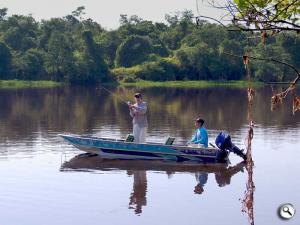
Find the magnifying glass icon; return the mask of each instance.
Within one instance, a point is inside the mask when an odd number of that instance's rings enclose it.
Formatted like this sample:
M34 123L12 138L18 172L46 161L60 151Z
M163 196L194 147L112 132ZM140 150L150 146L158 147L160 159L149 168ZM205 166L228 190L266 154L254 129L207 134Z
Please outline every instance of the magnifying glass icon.
M288 203L281 205L279 208L279 216L283 219L291 219L294 215L295 213L295 209L293 205L289 203Z
M287 206L284 206L282 210L283 210L283 212L287 213L291 216L293 216L293 214L292 214Z

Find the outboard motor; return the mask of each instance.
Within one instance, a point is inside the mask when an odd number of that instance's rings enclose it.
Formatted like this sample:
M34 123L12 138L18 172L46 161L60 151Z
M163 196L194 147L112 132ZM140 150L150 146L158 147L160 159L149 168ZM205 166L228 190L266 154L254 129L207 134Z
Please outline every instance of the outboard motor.
M242 150L241 150L231 142L231 137L227 134L223 132L221 132L216 138L215 143L219 149L224 150L222 151L227 150L236 154L241 157L245 160L247 159L246 153L245 155Z

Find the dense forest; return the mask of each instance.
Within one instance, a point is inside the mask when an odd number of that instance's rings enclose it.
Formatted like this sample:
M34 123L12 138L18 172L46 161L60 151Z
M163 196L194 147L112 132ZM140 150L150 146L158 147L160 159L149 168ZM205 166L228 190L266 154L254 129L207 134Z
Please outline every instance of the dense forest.
M185 11L171 15L165 15L166 23L154 23L135 16L120 15L120 26L114 30L106 30L99 24L91 19L83 18L85 7L79 7L64 18L54 18L38 22L30 15L16 15L8 16L6 8L0 8L0 80L14 79L25 80L51 80L69 83L85 84L89 83L114 81L133 82L140 80L164 81L169 80L240 80L245 78L245 70L242 60L224 53L243 55L246 49L251 49L251 54L257 57L272 57L297 66L300 61L300 35L292 32L281 33L275 36L269 35L266 46L262 41L259 33L230 32L223 26L202 20L196 22L192 11ZM263 81L281 81L288 80L294 77L293 71L283 65L262 61L251 61L251 71L256 80Z

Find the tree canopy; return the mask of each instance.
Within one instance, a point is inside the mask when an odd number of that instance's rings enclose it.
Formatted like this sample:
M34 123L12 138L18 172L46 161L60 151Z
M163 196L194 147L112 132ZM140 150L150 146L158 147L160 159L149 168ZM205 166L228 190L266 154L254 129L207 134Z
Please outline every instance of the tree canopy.
M225 55L225 53L242 54L251 46L253 52L259 56L266 57L275 57L297 65L300 58L297 48L300 44L299 33L281 33L268 39L267 47L262 44L260 40L247 38L246 32L228 32L227 27L202 20L194 21L195 16L192 12L187 10L182 12L166 15L166 23L155 23L136 16L120 15L120 26L114 30L106 30L99 24L86 16L82 5L63 18L53 18L39 22L31 16L17 15L7 16L7 8L0 9L0 79L51 80L82 84L104 82L112 80L129 81L133 82L139 79L150 80L237 80L245 78L245 70L242 61L235 60ZM282 66L273 66L269 63L253 62L253 71L255 79L262 81L282 81L291 79L293 72ZM246 12L251 5L240 0L234 5L244 8ZM285 19L297 23L292 13L290 18L282 14L278 19ZM253 0L255 7L266 7ZM247 14L239 14L245 17ZM234 23L228 26L234 26Z

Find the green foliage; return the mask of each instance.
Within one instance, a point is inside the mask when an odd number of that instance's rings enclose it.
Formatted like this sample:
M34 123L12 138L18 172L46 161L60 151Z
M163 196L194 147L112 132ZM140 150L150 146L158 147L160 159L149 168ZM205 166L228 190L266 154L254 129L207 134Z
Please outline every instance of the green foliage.
M105 59L108 64L108 66L112 68L114 65L114 63L116 55L116 51L118 47L121 43L121 39L116 31L112 31L110 32L104 32L100 35L97 37L95 37L96 40L102 48Z
M222 26L202 21L196 25L193 13L188 10L171 15L166 15L167 24L144 20L136 15L129 16L121 14L120 27L114 30L105 30L96 22L91 19L84 19L85 9L82 5L63 18L54 18L38 22L31 16L13 15L8 17L6 8L0 9L0 79L45 80L50 80L81 84L90 84L115 80L128 83L143 80L160 81L183 80L216 80L235 80L244 79L245 71L242 60L226 55L225 53L242 55L250 45L253 50L252 54L259 57L273 57L298 66L300 59L300 39L298 34L287 33L273 37L268 37L266 46L261 45L260 40L253 39L247 40L244 32L227 32ZM289 79L294 75L292 71L283 66L257 61L250 61L251 70L257 80L266 81L280 81ZM262 0L253 0L249 1L239 0L237 2L241 8L247 7L249 2L259 5ZM290 0L284 0L281 4L286 4Z
M0 42L0 79L4 79L9 77L11 64L11 59L12 57L9 49L4 43Z
M81 7L77 7L77 9L72 12L72 16L74 16L76 18L82 19L82 16L86 13L84 12L85 8L84 6L79 6Z
M213 56L213 50L208 48L208 46L204 43L202 43L195 46L191 47L184 45L177 51L176 51L175 57L180 61L181 65L184 69L187 77L185 78L192 80L208 79L210 78L210 74L209 67L210 66L212 61L211 60Z
M127 68L123 67L118 68L113 70L112 72L116 78L120 81L125 82L131 81L132 82L140 79L145 80L160 81L175 80L178 75L179 67L179 61L174 58L160 58L159 60L150 62L146 62L140 65Z
M121 82L121 86L128 86L141 88L142 87L166 87L187 88L195 88L199 89L200 88L219 87L226 86L224 87L241 88L247 88L249 84L248 85L248 81L243 80L239 81L202 81L204 80L198 81L160 81L162 82L156 81L150 81L138 80L133 83L129 82ZM262 87L264 84L261 82L254 82L251 84L255 87Z
M272 64L270 63L264 63L264 66L258 66L258 68L255 73L255 78L259 80L259 81L268 82L273 82L278 80L278 78L277 78L279 70L278 72L277 68ZM260 63L256 64L258 65L262 64ZM276 75L277 73L277 76Z
M279 36L277 40L278 43L291 58L291 63L299 67L300 57L300 38L299 34L296 34L292 33L288 35L285 35L283 34Z
M45 54L44 52L38 49L29 49L22 55L17 54L13 56L13 71L14 79L31 80L35 80L46 79L49 77L44 77L45 73L44 72L44 68L43 66Z
M280 64L280 65L276 64L275 66L272 62L258 61L253 61L252 63L254 70L254 75L257 80L266 82L277 81L284 81L292 79L294 76L294 72L290 68ZM275 59L289 63L292 63L291 55L287 53L287 51L281 46L278 44L274 43L271 45L269 45L265 50L261 44L255 49L254 50L254 54L258 56L256 57L267 58L275 58Z
M146 80L161 81L168 80L167 74L163 67L157 62L147 62L142 65L142 69L140 73L138 75L139 78Z
M7 14L7 10L9 9L5 8L0 8L0 21L1 19L2 21Z
M107 77L106 77L108 73L108 67L105 61L104 62L103 50L100 46L95 43L93 39L93 35L91 31L83 31L82 36L86 46L86 59L88 63L88 68L92 69L88 72L90 79L89 83L90 82L94 82L105 81Z
M271 15L270 19L273 20L277 19L277 20L281 19L285 20L286 19L291 20L295 22L299 21L300 7L300 1L290 0L234 0L234 1L237 5L241 11L240 12L242 15L247 13L247 9L253 8L253 7L257 9L257 11L260 11L266 9L270 11L268 15Z
M121 43L116 52L116 59L115 63L117 67L130 67L141 63L147 60L147 56L152 52L152 47L148 38L134 35L129 37Z
M49 20L42 20L41 24L40 25L40 35L38 38L38 46L46 51L47 51L48 47L49 39L50 39L53 32L57 32L62 34L66 33L67 29L67 22L60 18L53 18Z
M51 81L46 80L34 81L15 80L0 80L0 87L1 89L6 88L10 88L8 89L14 88L12 89L23 88L29 88L27 87L34 88L45 88L62 86L62 83Z
M25 51L28 49L36 47L36 39L38 26L36 21L35 21L33 17L29 16L26 16L14 15L8 18L8 19L1 22L1 28L0 30L4 30L3 39L6 44L14 50L21 51Z
M248 28L248 30L258 30L262 31L271 30L278 32L289 30L293 30L299 32L300 10L300 0L228 0L227 4L228 3L231 7L226 8L233 17L233 21L240 27L243 26Z
M176 76L176 72L178 72L178 68L176 67L177 65L168 60L166 60L162 59L162 60L154 62L146 62L141 65L141 71L137 74L138 78L145 80L158 81L160 81L175 80Z
M134 67L124 68L126 67L121 67L113 69L112 72L113 76L117 79L116 80L124 82L127 80L135 81L137 80L137 76L141 71L142 70L141 66L132 66Z
M67 35L56 32L53 32L49 40L47 56L46 55L45 66L46 71L50 74L51 80L57 81L61 81L65 80L68 81L74 72L74 61L73 54L71 50L71 43L70 39Z

